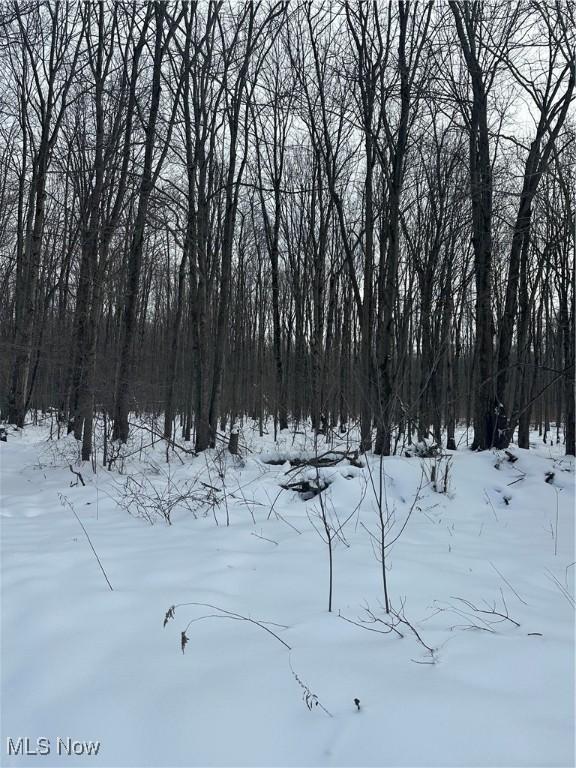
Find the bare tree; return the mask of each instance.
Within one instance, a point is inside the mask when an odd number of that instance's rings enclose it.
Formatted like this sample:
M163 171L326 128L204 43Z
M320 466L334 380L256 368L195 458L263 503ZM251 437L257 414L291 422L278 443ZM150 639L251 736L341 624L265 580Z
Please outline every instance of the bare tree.
M20 220L15 293L15 328L11 380L8 402L8 420L18 426L23 426L30 397L29 384L36 307L35 303L37 283L41 267L46 204L46 190L49 167L63 117L68 106L69 91L75 76L81 48L82 34L82 21L79 7L73 17L58 0L53 5L40 3L33 4L26 12L15 2L13 11L2 25L10 47L9 60L13 76L18 83L20 94L21 124L23 136L23 171L29 161L31 174L28 196L26 221ZM16 58L16 46L12 55L10 44L15 36L21 47L21 59Z

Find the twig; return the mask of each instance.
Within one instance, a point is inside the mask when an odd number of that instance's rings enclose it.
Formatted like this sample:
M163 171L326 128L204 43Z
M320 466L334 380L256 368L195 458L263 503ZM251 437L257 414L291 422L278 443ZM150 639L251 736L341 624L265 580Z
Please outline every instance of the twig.
M103 574L111 591L113 591L113 588L103 567L99 557L83 524L76 512L73 506L67 497L60 493L58 493L62 506L68 506L73 513L81 527L85 535Z
M554 547L554 555L557 556L558 552L558 534L559 512L559 490L555 487L554 489L556 493L556 505L555 524Z
M76 475L79 480L84 487L85 487L85 483L82 476L80 472L74 470L72 464L69 464L70 471L75 475Z
M498 523L499 519L497 515L492 502L488 493L486 489L484 489L485 496L493 512L495 518Z
M381 634L389 634L393 632L403 639L404 635L390 622L384 621L375 617L369 609L365 609L368 614L374 619L370 622L359 620L360 621L355 621L343 615L339 611L338 616L345 621L368 631L372 631ZM387 627L387 629L379 629L369 626L368 623L380 623Z
M516 590L512 586L510 583L496 567L490 560L489 562L492 567L496 572L503 580L515 595L525 606L529 604L522 598L520 596Z
M275 633L264 625L268 624L286 629L289 627L269 622L259 621L219 607L211 604L200 602L190 602L186 603L173 605L166 613L164 621L164 627L168 620L174 618L175 608L192 606L209 608L220 612L222 618L229 618L229 619L246 621L259 627L271 635L289 650L292 648ZM212 615L197 618L190 621L183 632L184 636L191 624L199 620L212 617Z
M567 600L572 607L576 609L576 603L575 599L568 590L557 578L548 568L546 568L547 576L558 588L561 593Z
M255 531L250 534L258 538L269 542L274 544L274 545L278 546L278 542L258 534Z
M282 488L277 494L274 500L271 504L267 519L269 520L274 510L276 503L282 492ZM269 502L270 500L270 496L269 498L268 494L266 490L266 495L267 495Z
M391 608L391 613L397 617L400 623L401 623L408 627L413 633L422 646L434 657L434 649L426 644L418 632L415 628L406 618L403 609L404 604L403 602L401 607L402 613L400 614L396 611Z
M239 621L246 621L263 629L277 640L291 652L292 648L274 632L268 626L272 626L287 630L288 626L272 622L255 620L249 617L219 607L211 604L200 602L190 602L171 606L165 614L163 625L165 627L169 620L174 619L176 608L192 606L209 608L218 612L200 616L190 620L186 627L181 633L180 646L183 654L189 639L186 633L191 625L196 622L212 618L228 619ZM330 717L334 717L320 702L317 695L312 693L309 687L302 681L293 668L289 654L288 663L293 676L303 691L303 699L310 711L315 707L319 707Z
M508 620L517 627L520 627L520 624L509 616L508 611L502 591L500 589L504 608L506 612L505 614L495 610L495 603L491 609L489 605L487 609L481 609L472 603L472 602L460 597L452 597L451 599L457 600L463 603L476 613L479 613L487 615L493 615L500 618L501 621Z
M298 676L292 666L290 656L289 654L288 661L292 674L296 681L303 691L303 698L309 710L311 711L313 707L320 707L331 719L333 716L320 702L316 694L313 694L310 689Z

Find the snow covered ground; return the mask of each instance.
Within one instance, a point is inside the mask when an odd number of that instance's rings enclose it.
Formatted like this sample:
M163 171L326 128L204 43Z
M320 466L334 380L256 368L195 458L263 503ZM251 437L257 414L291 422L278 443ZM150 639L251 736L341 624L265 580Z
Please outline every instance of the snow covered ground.
M150 433L137 433L122 472L77 466L74 439L49 440L47 427L29 427L0 444L2 537L2 765L74 766L574 766L574 462L540 441L530 452L513 448L514 464L501 452L474 454L463 448L452 455L447 494L436 492L429 481L433 459L385 458L382 509L387 520L386 542L397 541L386 550L388 587L395 616L384 613L381 565L375 555L379 544L379 460L372 456L369 467L355 467L346 460L319 471L266 461L314 455L310 436L283 432L278 443L245 429L240 443L249 447L241 461L222 450L195 457L181 452L168 457L162 443L140 449ZM323 539L322 508L334 537L333 611L328 613L328 546ZM303 479L330 483L322 495L308 498L279 486ZM72 755L88 749L82 742L100 742L97 754ZM27 748L50 753L43 756L7 754ZM171 517L171 526L159 518L149 524L158 509ZM113 589L109 586L84 532L88 535ZM443 459L437 476L443 481L446 463Z

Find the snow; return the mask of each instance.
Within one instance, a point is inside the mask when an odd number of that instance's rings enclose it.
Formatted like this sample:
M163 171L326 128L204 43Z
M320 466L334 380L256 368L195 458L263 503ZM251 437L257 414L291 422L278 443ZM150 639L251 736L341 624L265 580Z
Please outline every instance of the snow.
M244 461L219 450L200 456L168 454L160 442L125 459L122 473L76 465L77 447L72 437L51 441L46 427L29 427L0 444L2 511L2 765L187 766L574 766L574 461L535 439L534 450L510 449L519 459L511 464L503 452L472 453L464 448L452 453L449 494L435 492L428 480L433 459L394 457L383 459L385 499L393 521L387 538L391 541L409 516L405 529L387 553L391 603L435 652L431 655L407 625L397 625L404 637L368 630L385 629L381 571L369 532L377 536L379 515L369 472L378 491L379 458L369 457L370 467L357 468L344 461L332 467L296 469L288 460L315 456L310 435L282 432L278 441L243 429ZM306 500L279 484L318 476L330 482L322 496L326 516L335 528L348 519L334 544L334 611L328 614L328 547L318 532L319 496ZM121 495L129 474L143 489L133 497L132 513L155 488L161 504L173 504L170 526L160 517L153 524L128 512ZM50 755L7 755L7 739L29 736L31 750L39 737L50 739ZM56 754L57 739L101 742L97 755L71 757ZM83 524L114 590L108 585L72 508ZM87 484L82 486L68 468L71 462ZM163 626L166 611L175 604L175 615ZM321 444L318 453L347 446ZM230 612L266 625L224 616ZM358 627L370 614L380 621ZM182 654L181 632L189 639ZM175 499L186 490L187 502Z

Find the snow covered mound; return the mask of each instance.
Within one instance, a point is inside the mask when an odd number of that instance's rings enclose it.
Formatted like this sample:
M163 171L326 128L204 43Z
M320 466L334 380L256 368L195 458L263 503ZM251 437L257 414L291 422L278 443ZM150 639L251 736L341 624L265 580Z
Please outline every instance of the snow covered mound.
M310 451L310 442L249 437L241 458L216 449L200 456L167 450L164 443L136 452L110 471L77 464L74 439L50 441L42 428L29 428L0 444L2 513L2 765L190 766L573 766L574 757L574 463L549 447L474 454L465 449L435 457L346 458L348 446L327 444ZM389 613L385 611L381 554L385 557ZM331 449L333 461L314 461Z

